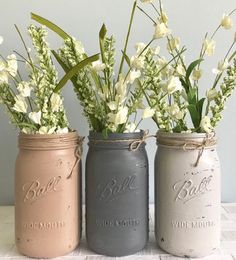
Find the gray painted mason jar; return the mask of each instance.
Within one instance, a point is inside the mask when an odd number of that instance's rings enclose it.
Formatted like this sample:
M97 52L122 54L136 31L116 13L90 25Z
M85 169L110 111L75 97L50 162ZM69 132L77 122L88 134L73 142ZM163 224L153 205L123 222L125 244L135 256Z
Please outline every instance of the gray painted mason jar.
M139 133L109 134L108 138L104 139L103 135L99 133L90 132L89 139L89 149L86 161L86 235L89 248L99 254L111 256L123 256L136 253L145 247L148 239L148 159L143 138L144 132Z
M158 132L157 137L158 148L155 160L155 230L157 242L160 247L173 255L191 257L202 257L212 253L220 246L220 218L221 210L220 203L221 201L220 196L221 192L220 187L220 165L216 150L216 137L203 134L194 133L186 134L179 134Z

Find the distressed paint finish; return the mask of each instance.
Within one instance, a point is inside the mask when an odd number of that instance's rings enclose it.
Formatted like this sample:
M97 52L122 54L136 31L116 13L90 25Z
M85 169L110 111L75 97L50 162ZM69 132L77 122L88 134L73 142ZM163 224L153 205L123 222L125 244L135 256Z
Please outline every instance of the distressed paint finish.
M208 256L210 257L199 258L199 260L236 260L236 235L231 235L236 233L236 204L230 204L222 204L221 211L221 227L222 233L221 240L221 244L220 248L216 251L214 255ZM0 260L11 260L30 259L20 255L17 250L14 241L14 207L8 206L10 207L0 207ZM178 257L172 256L163 251L157 247L155 240L154 229L154 205L152 204L149 206L150 210L150 228L149 241L145 249L138 253L134 255L123 258L126 260L172 260L183 259ZM97 255L88 249L84 233L83 233L81 242L79 247L77 248L71 253L60 258L60 259L71 260L97 260L116 259ZM85 225L84 221L82 225Z
M104 140L102 134L94 134L90 133L89 140L89 149L86 162L86 232L89 248L100 254L111 256L120 256L129 255L137 252L144 248L148 239L148 161L144 143L135 151L130 151L130 145L133 140L140 140L144 132L132 134L110 134L108 138Z
M155 178L156 200L156 238L160 247L170 253L179 256L200 257L212 254L220 246L220 165L215 146L206 147L204 150L197 166L194 165L201 150L184 150L182 146L178 146L175 140L183 141L187 143L202 142L204 134L173 134L161 133L159 137L162 144L158 145L158 148L155 161ZM163 145L162 139L168 139L169 144Z
M20 253L32 257L41 258L49 258L63 255L74 250L79 242L80 220L78 216L80 213L80 204L79 195L80 191L78 161L76 154L78 147L78 134L75 132L62 135L19 135L19 153L16 161L15 182L15 235L16 245Z

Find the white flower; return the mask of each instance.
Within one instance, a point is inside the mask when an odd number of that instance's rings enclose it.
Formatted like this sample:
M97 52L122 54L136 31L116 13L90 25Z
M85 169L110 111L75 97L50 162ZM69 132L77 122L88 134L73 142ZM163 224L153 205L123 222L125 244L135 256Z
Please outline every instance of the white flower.
M141 57L136 56L132 56L130 60L130 64L132 68L138 69L138 70L143 68L144 66L144 58L145 60L144 56L139 56Z
M142 115L142 119L150 118L154 116L155 112L155 109L153 109L149 107L145 108Z
M159 18L159 22L162 22L166 24L168 23L168 17L166 13L164 12L162 12Z
M112 101L107 104L110 110L113 111L117 109L117 107L118 103L114 101Z
M25 98L20 95L16 95L15 98L15 103L13 107L13 111L14 110L21 113L26 113L27 111L28 106L26 101Z
M129 72L126 82L127 80L127 83L133 84L135 80L141 76L141 74L140 70L134 70L134 69Z
M167 45L167 49L171 54L173 51L174 50L179 50L180 48L180 38L178 37L174 38L172 38L168 41Z
M126 107L123 107L119 108L117 113L116 114L112 113L109 113L108 116L108 120L109 122L114 124L115 126L119 126L118 125L126 123L128 114L128 107L124 106Z
M211 89L206 92L206 95L209 101L211 101L215 99L218 95L218 93L216 89L214 88L215 89Z
M141 0L142 3L153 3L154 0Z
M208 56L212 56L214 53L216 45L216 42L212 39L205 39L203 46L205 51Z
M115 85L116 91L117 89L117 93L123 100L123 98L126 94L127 84L125 80L124 79L123 75L120 75L119 78L118 82Z
M176 66L176 71L179 76L185 76L186 75L186 71L182 64L178 64L177 68Z
M221 60L218 64L217 68L212 69L213 74L219 74L221 73L229 67L229 63L227 58L226 60Z
M171 30L167 27L165 23L161 22L163 23L158 23L155 28L154 37L153 35L154 39L158 39L163 38L167 36L171 33Z
M176 103L168 107L168 111L172 118L173 117L175 119L179 120L183 119L184 115L183 111L181 111L179 107Z
M7 83L8 83L8 73L5 71L0 71L0 84Z
M201 121L200 126L203 131L207 133L209 133L213 131L213 127L212 127L210 118L208 116L204 116Z
M183 88L181 82L178 77L176 77L172 76L171 78L162 84L163 91L167 92L168 94L172 94L177 91L182 91Z
M32 132L30 128L24 128L20 131L23 133L27 134L31 134Z
M2 44L4 40L2 36L0 36L0 46Z
M61 105L62 107L62 102L63 102L59 94L55 93L54 92L51 96L50 100L51 104L52 112L59 112Z
M31 93L32 87L31 88L29 82L28 82L23 81L19 83L17 87L18 91L19 91L21 96L26 97L30 97Z
M4 71L6 67L6 66L5 62L0 59L0 72Z
M140 43L136 43L135 46L136 52L138 57L142 52L142 55L145 55L148 50L148 47L144 52L145 47L146 49L146 44L142 42L138 42Z
M103 70L107 67L106 66L101 60L97 60L97 61L92 62L92 65L93 69L97 71L98 72Z
M127 124L125 129L124 133L127 133L140 132L140 130L135 128L137 127L135 123L131 122Z
M40 125L41 123L41 113L42 115L41 111L37 112L30 112L29 114L29 118L35 123Z
M232 28L233 26L233 21L231 17L229 15L223 14L222 20L221 21L221 25L224 29L228 30Z
M64 134L69 132L69 131L67 127L63 128L58 128L56 132L58 134Z
M197 69L195 68L192 73L192 79L196 81L198 81L202 76L202 70L201 69Z
M151 48L153 55L159 55L160 51L160 46L155 46L157 47Z
M17 64L17 59L15 54L12 54L8 56L7 59L7 66L6 68L8 73L13 77L15 77L17 74L18 65Z
M50 127L43 126L39 129L38 133L41 134L53 134L56 128L57 127L48 128Z

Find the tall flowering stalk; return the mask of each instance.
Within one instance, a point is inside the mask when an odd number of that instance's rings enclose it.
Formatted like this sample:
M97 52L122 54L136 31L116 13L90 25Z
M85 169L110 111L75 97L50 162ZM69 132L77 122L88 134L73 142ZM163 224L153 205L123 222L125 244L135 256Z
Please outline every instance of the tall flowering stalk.
M63 105L63 99L60 92L61 87L70 79L72 75L65 75L61 81L58 80L58 74L52 60L51 51L49 46L46 40L47 32L43 27L37 27L31 24L28 29L34 50L34 55L31 54L30 48L28 48L17 26L16 28L25 48L27 54L27 58L15 51L16 52L5 59L2 55L0 62L0 101L6 108L9 114L12 123L18 127L23 133L42 134L66 133L70 130L69 125ZM24 62L28 72L28 79L23 79L18 68L18 62ZM83 64L76 64L69 73L74 74L81 67L86 65L90 60L83 61ZM3 41L2 36L1 38L1 44Z
M145 108L143 101L145 93L143 89L147 86L140 85L140 80L145 77L146 70L152 66L153 58L157 55L156 50L152 45L157 38L153 36L148 44L141 43L137 43L135 47L136 51L134 55L129 58L127 54L127 50L135 13L137 9L137 1L134 1L124 47L121 58L118 74L115 76L115 37L107 35L107 30L104 24L99 33L100 60L94 62L89 66L79 71L72 79L75 92L83 108L84 114L88 120L90 129L97 132L102 132L106 135L112 132L122 133L125 132L133 132L138 131L138 127L143 118L152 117L152 112ZM63 38L64 42L63 46L56 52L54 51L54 55L65 71L67 71L76 64L87 57L85 49L81 42L70 36L57 26L51 22L33 13L32 18L40 23L45 25ZM160 75L167 65L160 63L158 71L152 72ZM137 117L139 109L143 112L141 119ZM147 60L145 55L148 51L151 59ZM128 66L128 71L123 70L126 63ZM155 79L151 78L152 84L155 84Z
M169 26L169 19L165 11L161 0L158 1L158 5L155 5L154 0L142 0L143 3L151 5L158 17L154 19L143 9L138 7L140 11L146 15L155 25L154 38L166 40L166 49L173 58L173 63L167 66L160 74L156 75L153 72L158 70L163 64L167 64L166 59L160 55L156 63L152 61L154 67L146 69L144 80L141 81L142 88L144 88L146 93L146 98L149 105L149 110L153 111L153 119L161 130L169 132L212 132L221 119L225 103L231 95L236 87L236 67L235 50L236 38L235 36L225 56L212 71L216 76L211 88L207 91L205 97L199 97L200 82L203 72L201 68L206 56L211 56L215 53L216 43L214 39L220 29L230 30L233 26L232 15L236 10L234 10L228 14L224 14L218 26L212 34L206 33L200 51L199 57L188 65L186 64L185 57L181 52L182 49L179 37L174 36ZM145 60L151 60L150 51L145 54ZM192 125L188 124L190 117ZM154 80L156 84L151 84Z

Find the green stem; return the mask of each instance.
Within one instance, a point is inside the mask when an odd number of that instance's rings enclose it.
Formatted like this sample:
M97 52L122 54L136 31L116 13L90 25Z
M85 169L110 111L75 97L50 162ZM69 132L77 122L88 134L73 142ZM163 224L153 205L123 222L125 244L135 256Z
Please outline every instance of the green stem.
M156 25L157 25L156 21L146 12L141 8L138 6L136 7L143 13Z
M129 25L128 31L125 42L125 45L121 61L119 69L118 77L119 79L119 76L122 72L123 67L126 53L127 51L128 44L130 35L133 22L135 12L137 4L137 0L134 1L136 2L134 2L132 10L131 17ZM117 80L118 82L118 79Z

